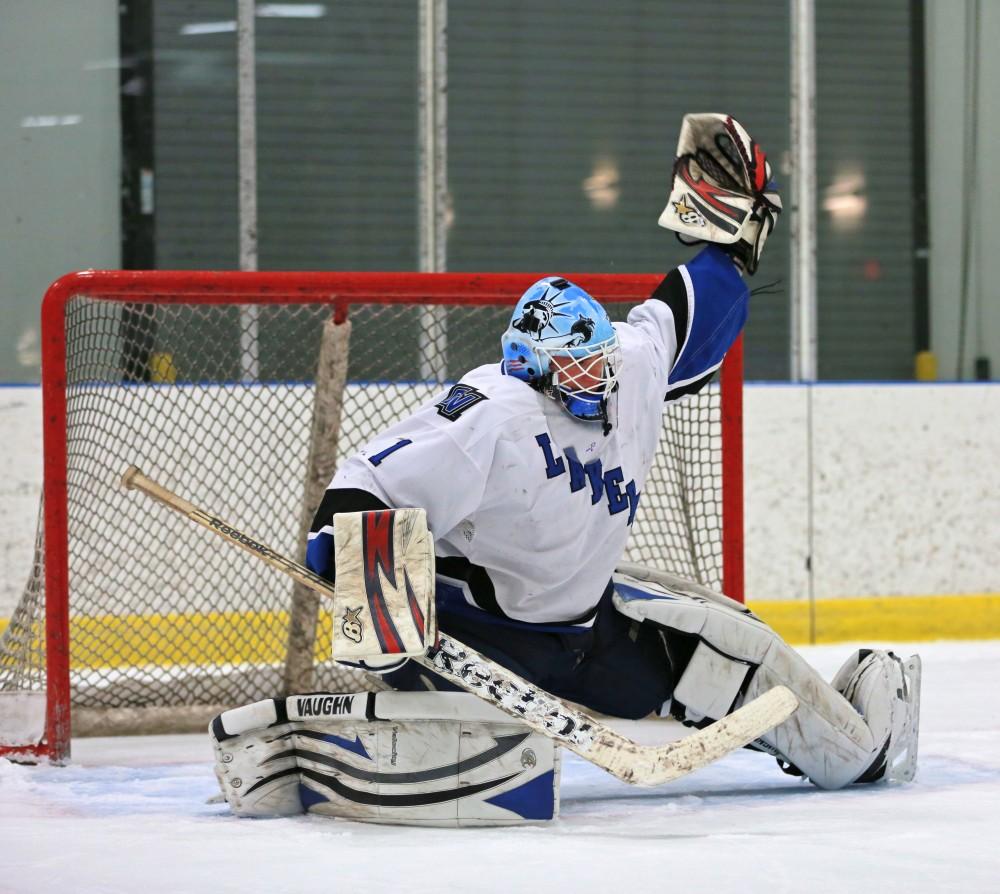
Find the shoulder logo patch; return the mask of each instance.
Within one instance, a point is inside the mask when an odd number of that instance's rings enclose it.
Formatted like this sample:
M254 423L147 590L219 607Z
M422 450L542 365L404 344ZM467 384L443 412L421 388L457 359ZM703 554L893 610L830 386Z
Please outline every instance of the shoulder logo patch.
M451 421L455 421L466 411L476 404L489 398L477 389L467 384L459 383L451 387L451 388L445 397L435 404L438 414Z

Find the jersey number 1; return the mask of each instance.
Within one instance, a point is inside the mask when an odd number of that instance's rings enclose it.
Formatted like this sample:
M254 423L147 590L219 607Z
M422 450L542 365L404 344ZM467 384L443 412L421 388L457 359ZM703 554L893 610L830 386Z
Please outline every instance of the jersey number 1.
M374 466L379 466L383 460L396 451L405 446L413 442L408 439L400 439L398 442L370 457L368 461Z

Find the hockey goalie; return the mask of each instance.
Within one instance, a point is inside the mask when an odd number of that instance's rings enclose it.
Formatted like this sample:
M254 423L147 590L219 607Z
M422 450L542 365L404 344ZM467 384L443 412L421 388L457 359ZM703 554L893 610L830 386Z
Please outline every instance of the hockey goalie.
M308 812L383 822L462 825L537 822L555 817L558 807L558 751L552 739L465 692L412 657L433 646L436 627L560 699L618 718L672 717L697 728L721 719L776 685L788 687L799 701L795 713L749 746L776 757L781 768L826 789L913 777L916 761L920 662L873 648L852 653L829 684L746 607L699 585L656 570L620 564L659 440L662 406L705 388L745 324L751 295L743 277L753 274L782 207L765 154L738 121L719 114L692 114L683 120L669 201L658 222L701 250L666 276L651 296L617 324L585 290L557 275L541 279L522 295L501 338L502 362L479 367L341 463L314 519L306 560L313 572L336 584L334 655L381 677L392 692L287 696L225 712L212 725L220 784L233 811L244 816Z

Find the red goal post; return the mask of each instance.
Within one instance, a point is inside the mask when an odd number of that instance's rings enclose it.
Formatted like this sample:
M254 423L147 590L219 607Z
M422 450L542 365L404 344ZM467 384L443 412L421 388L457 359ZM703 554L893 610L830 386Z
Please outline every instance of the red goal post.
M71 707L119 716L128 712L180 715L193 705L200 724L208 710L275 694L291 680L333 686L322 674L321 622L306 612L306 667L291 673L286 658L246 653L253 638L294 641L302 632L291 607L259 609L251 600L271 584L214 574L211 566L235 561L228 555L189 552L188 536L155 515L134 516L114 484L134 451L146 450L146 465L189 496L218 506L251 532L274 517L290 555L302 546L302 527L323 490L314 483L289 495L290 503L271 507L263 486L295 464L295 476L307 478L316 441L333 440L332 455L310 467L316 481L327 481L337 459L387 423L382 410L390 405L398 417L473 366L499 360L499 337L514 302L542 273L271 273L142 271L88 271L64 276L49 288L42 305L44 452L44 502L32 580L0 640L0 752L68 757ZM742 345L738 340L724 363L719 384L665 411L661 453L643 493L628 558L691 576L743 600ZM568 274L605 305L615 320L652 293L660 274ZM44 731L39 741L19 742L4 738L4 697L21 692L44 699ZM331 368L331 421L317 422L322 363ZM271 462L275 444L295 459L248 483L248 471ZM298 372L266 374L265 352L273 365L293 358ZM223 627L239 641L229 652L210 642ZM94 659L78 655L74 638L98 641ZM186 614L169 603L178 592L196 601ZM147 578L122 577L127 569L152 566ZM174 633L193 648L161 643ZM334 336L313 336L325 326ZM190 491L212 487L218 495ZM183 575L202 576L181 585Z

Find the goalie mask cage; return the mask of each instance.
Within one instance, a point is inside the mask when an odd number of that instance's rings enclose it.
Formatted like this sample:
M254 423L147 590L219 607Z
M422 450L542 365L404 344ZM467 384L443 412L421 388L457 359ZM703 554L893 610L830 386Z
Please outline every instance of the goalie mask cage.
M44 443L44 492L33 565L23 596L0 635L0 754L68 758L71 708L74 734L200 729L216 711L290 691L353 689L372 684L329 661L331 618L314 594L180 518L119 488L120 475L133 462L175 491L233 522L284 554L302 561L308 524L340 457L350 455L380 430L440 393L471 367L500 360L499 339L515 301L539 274L293 273L92 271L66 275L49 289L42 306ZM667 569L742 598L742 355L739 341L724 363L720 383L665 409L659 454L644 488L625 559ZM582 274L569 276L605 304L613 320L650 295L662 277L650 274Z

